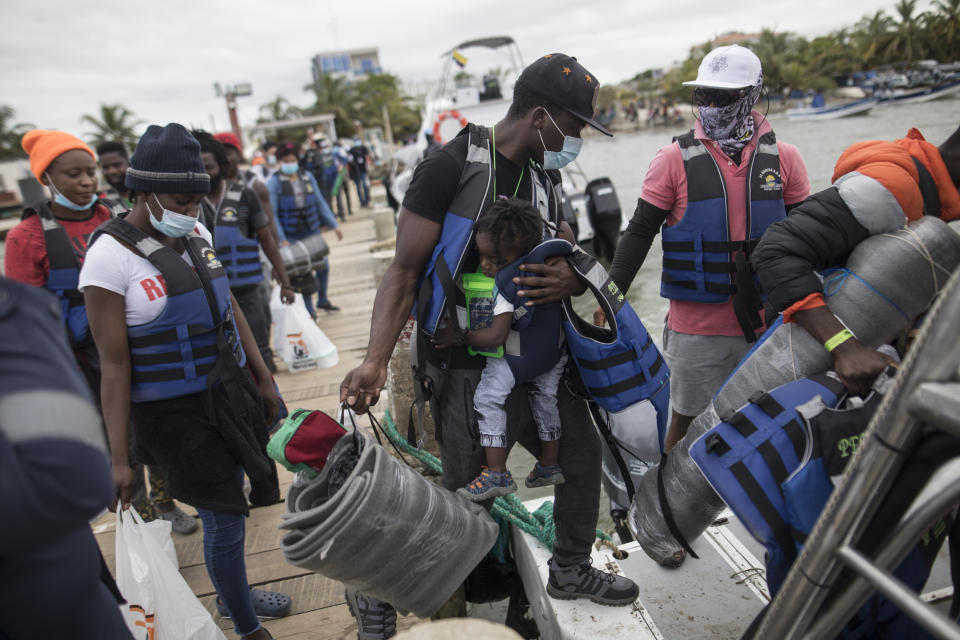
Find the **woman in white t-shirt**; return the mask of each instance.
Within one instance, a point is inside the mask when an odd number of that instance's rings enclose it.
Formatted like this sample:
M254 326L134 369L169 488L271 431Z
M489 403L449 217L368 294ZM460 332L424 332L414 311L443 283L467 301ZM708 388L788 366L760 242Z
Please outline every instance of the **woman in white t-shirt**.
M127 455L130 423L137 453L164 470L171 496L196 507L203 523L205 563L218 595L220 614L233 618L236 632L243 638L257 640L272 638L257 617L278 617L290 613L290 597L248 587L244 561L244 516L250 512L241 486L244 472L254 480L268 476L273 464L264 453L266 422L277 414L277 397L271 378L247 324L231 295L225 272L211 246L211 235L197 220L199 203L209 190L209 177L204 171L198 142L179 124L150 126L138 144L126 176L126 186L132 190L133 208L127 216L102 225L92 241L79 280L102 365L102 406L110 443L114 479L121 501L127 507L132 476Z

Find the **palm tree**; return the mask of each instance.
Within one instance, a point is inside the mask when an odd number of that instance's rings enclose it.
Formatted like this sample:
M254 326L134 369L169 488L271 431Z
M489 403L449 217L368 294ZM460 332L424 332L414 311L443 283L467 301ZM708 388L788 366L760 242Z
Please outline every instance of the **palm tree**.
M306 85L303 89L315 92L315 103L308 111L315 114L326 113L333 114L336 118L336 128L339 136L351 136L356 131L353 123L356 119L355 94L353 87L344 76L325 73L316 75L313 83Z
M267 122L285 120L299 118L302 114L302 110L297 107L292 105L285 97L279 95L273 100L260 106L259 110L261 115L257 122Z
M0 159L5 159L23 157L27 155L23 150L21 144L21 140L24 134L28 131L35 128L34 124L24 123L12 123L15 116L15 110L8 105L0 105Z
M933 6L936 10L932 17L934 36L939 44L939 49L942 55L941 60L946 61L955 61L960 54L960 0L935 0Z
M922 56L923 51L921 19L915 12L918 0L900 0L895 7L899 20L895 25L893 36L887 48L887 57L892 61L901 60L912 62Z
M873 15L862 18L856 25L851 37L854 48L862 63L865 68L870 68L881 62L881 55L888 47L891 36L892 19L882 10L878 10Z
M96 130L85 135L95 145L108 141L116 141L124 143L128 148L135 148L140 135L135 131L139 125L143 124L143 120L135 119L134 113L121 104L115 104L111 105L101 104L100 109L99 119L89 114L83 115L81 121L94 126Z

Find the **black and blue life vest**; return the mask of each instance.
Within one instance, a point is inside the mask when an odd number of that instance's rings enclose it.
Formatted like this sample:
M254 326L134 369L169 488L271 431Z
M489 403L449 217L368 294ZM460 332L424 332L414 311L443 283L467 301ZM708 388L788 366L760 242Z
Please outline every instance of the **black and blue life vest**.
M591 256L576 248L567 260L575 272L593 293L606 315L610 328L596 326L577 315L569 299L563 301L565 335L573 361L576 365L587 391L596 404L610 412L619 412L636 403L656 397L661 405L669 399L669 370L660 353L641 321L602 265Z
M767 582L772 594L778 589L796 555L796 544L788 521L786 504L781 486L799 466L804 457L808 441L808 427L797 408L813 401L832 408L836 407L845 394L843 384L825 375L789 382L766 393L760 393L747 404L729 416L721 416L723 421L707 431L690 446L690 454L714 489L740 519L751 534L765 547L767 554Z
M731 240L726 187L716 161L708 150L691 132L675 138L683 159L687 185L687 206L680 220L662 228L663 268L661 279L661 296L670 299L718 304L733 300L737 317L745 336L752 341L761 325L757 314L763 308L758 285L749 260L751 252L769 225L786 217L778 149L775 134L771 131L762 135L749 162L746 197L746 208L748 237L744 240Z
M241 227L240 211L247 206L241 199L246 188L242 179L238 179L229 185L217 213L215 244L217 255L227 273L231 288L238 288L259 284L264 279L259 256L259 241L256 235L249 238ZM246 217L244 226L250 227L249 217Z
M90 335L83 294L78 290L79 276L82 260L66 232L57 221L47 202L40 202L25 209L21 219L25 219L33 215L38 215L44 235L45 247L49 264L49 272L45 287L56 295L60 304L61 312L71 346L75 349L92 346L93 342ZM112 216L116 216L126 211L125 207L117 202L101 199L93 206L101 205L106 206Z
M466 326L466 302L458 283L472 248L474 223L495 198L493 169L489 129L470 123L457 136L467 136L467 153L457 192L442 222L441 234L419 285L419 293L415 303L414 315L418 319L419 329L429 336L433 335L442 318L455 322L457 328ZM559 190L541 166L530 162L530 194L518 196L527 200L540 211L542 217L556 227L560 221L560 205ZM456 313L448 314L447 303L452 298L456 307Z
M519 269L521 264L543 264L549 257L570 255L573 246L563 239L549 239L537 246L527 255L517 259L497 272L495 278L498 292L514 305L515 311L510 333L504 346L504 357L513 372L516 383L527 381L550 370L559 360L562 354L562 309L560 302L532 307L523 305L527 300L517 295L519 286L512 281L515 276L523 277L536 275Z
M166 306L158 317L148 323L127 327L132 367L131 401L144 402L187 396L207 389L209 377L224 349L228 350L242 368L247 360L234 324L229 283L226 272L212 247L199 235L190 232L184 239L184 244L193 264L202 266L193 267L174 251L123 220L113 219L102 225L92 239L91 244L104 232L134 248L157 268L163 278L166 295Z
M318 200L319 196L313 188L313 182L305 171L300 171L299 178L304 190L304 203L302 207L297 205L294 187L289 177L280 172L273 174L279 181L281 189L279 198L277 215L285 234L295 238L303 237L318 232L321 226L320 211Z

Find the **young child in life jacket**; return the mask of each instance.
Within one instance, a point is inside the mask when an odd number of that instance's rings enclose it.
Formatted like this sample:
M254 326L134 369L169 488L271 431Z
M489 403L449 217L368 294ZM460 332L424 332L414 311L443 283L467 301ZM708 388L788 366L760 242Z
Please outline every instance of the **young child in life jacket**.
M486 463L479 476L457 492L472 501L479 502L515 492L518 488L506 467L507 453L507 398L517 382L514 372L506 357L488 357L474 395L474 407L478 417L480 441L485 450ZM475 246L483 274L492 278L500 270L526 255L544 240L544 223L539 212L526 201L501 197L478 220L475 227ZM557 403L557 392L567 356L560 353L559 360L548 371L525 381L531 411L537 423L541 442L539 460L525 480L527 488L561 484L564 478L558 459L561 424ZM446 330L441 330L434 336L434 343L438 348L460 343L483 351L493 351L506 343L514 317L514 304L494 287L493 317L490 326L466 331L459 342Z

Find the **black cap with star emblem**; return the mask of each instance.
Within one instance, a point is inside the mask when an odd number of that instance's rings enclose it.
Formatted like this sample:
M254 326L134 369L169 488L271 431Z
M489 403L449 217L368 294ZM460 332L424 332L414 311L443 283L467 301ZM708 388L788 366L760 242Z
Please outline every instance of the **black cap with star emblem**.
M600 84L596 78L573 57L559 53L552 53L539 58L523 70L517 82L554 104L562 108L607 136L614 135L594 119Z

